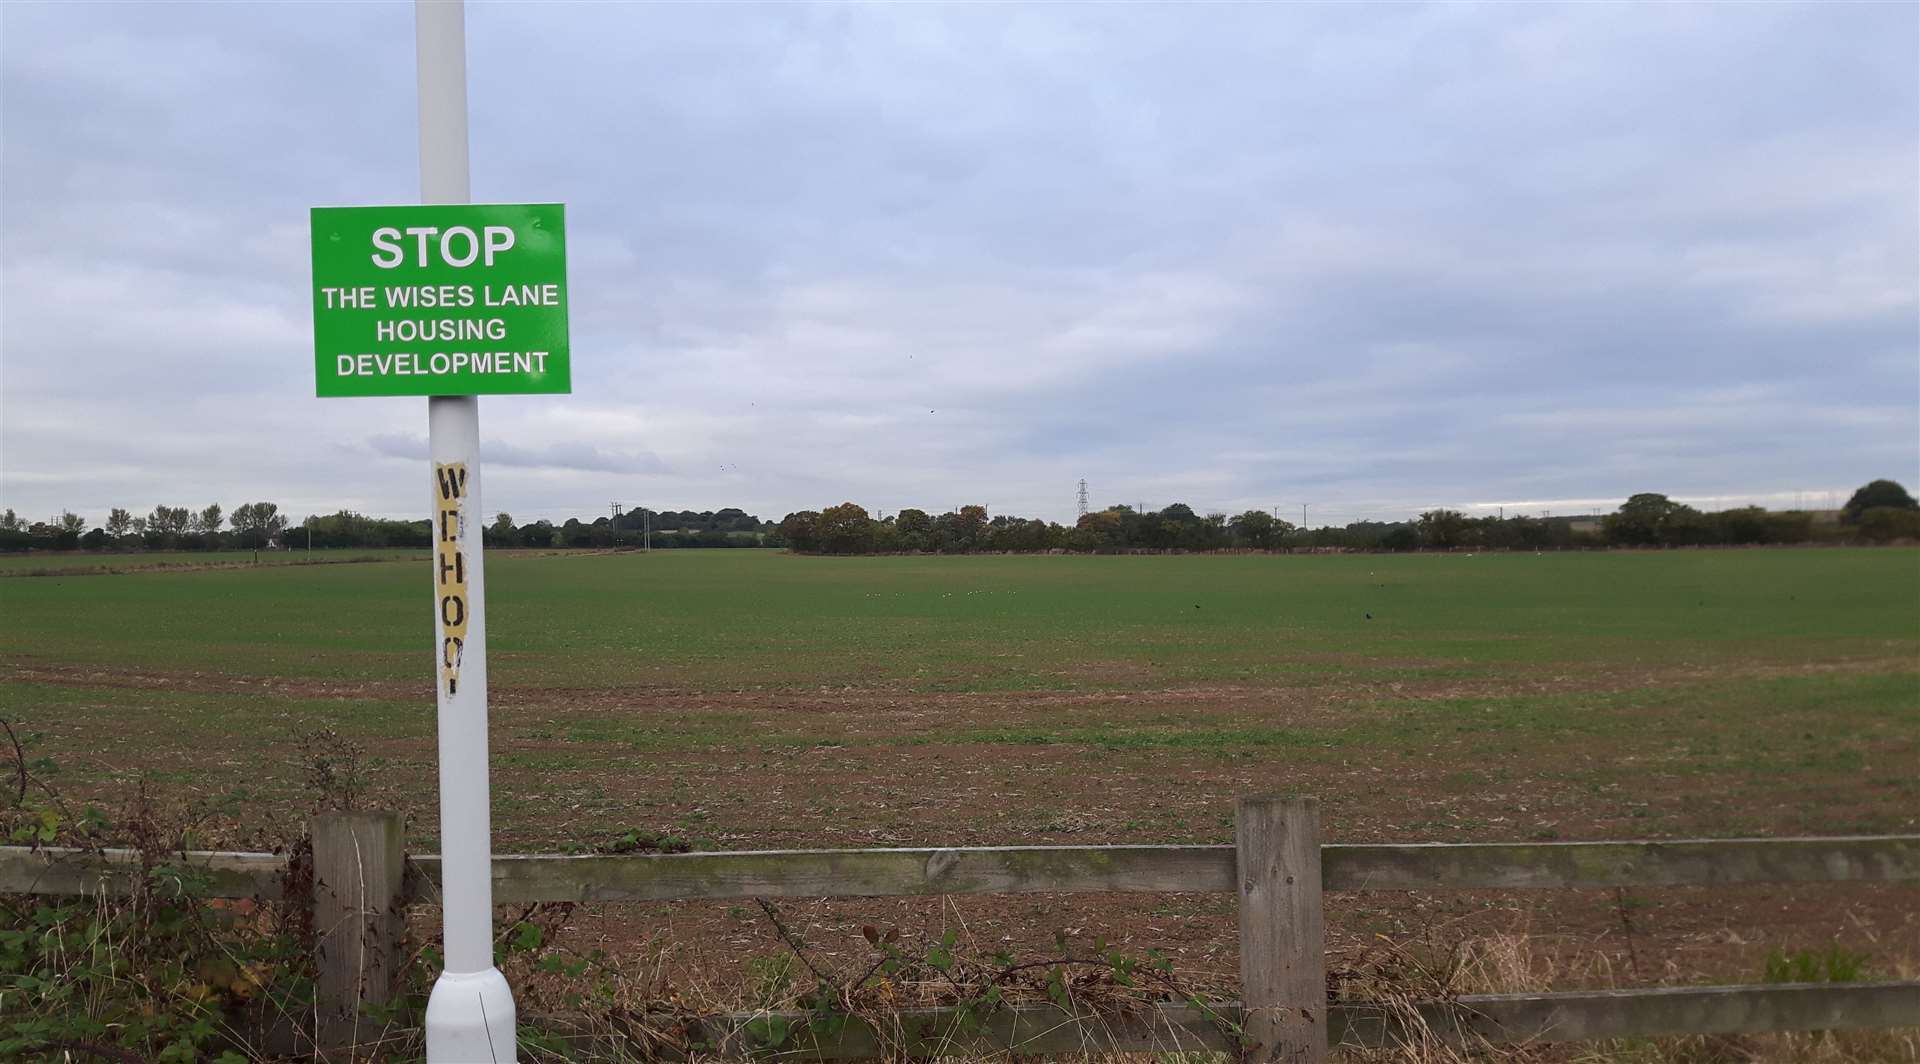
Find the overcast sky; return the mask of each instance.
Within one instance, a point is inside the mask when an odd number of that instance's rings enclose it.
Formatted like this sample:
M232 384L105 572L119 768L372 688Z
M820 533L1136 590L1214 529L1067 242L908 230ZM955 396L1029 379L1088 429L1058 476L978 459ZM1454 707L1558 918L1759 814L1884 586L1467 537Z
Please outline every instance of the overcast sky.
M1920 481L1920 6L1725 3L1713 5L829 6L475 4L468 10L474 199L568 204L574 395L484 399L485 507L528 519L602 513L611 500L679 509L738 505L767 517L852 499L875 511L963 504L1071 521L1080 477L1095 504L1188 502L1202 512L1310 504L1314 524L1451 506L1577 512L1650 489L1701 502L1824 503L1875 476ZM0 496L26 516L274 499L293 512L426 513L425 400L314 398L306 209L314 205L409 202L418 196L411 5L12 4L0 5Z

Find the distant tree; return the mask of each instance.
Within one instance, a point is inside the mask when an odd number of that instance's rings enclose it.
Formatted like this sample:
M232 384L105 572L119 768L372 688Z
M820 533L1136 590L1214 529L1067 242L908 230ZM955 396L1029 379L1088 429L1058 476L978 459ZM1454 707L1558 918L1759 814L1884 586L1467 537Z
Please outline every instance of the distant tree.
M146 520L149 535L177 536L186 531L191 520L190 511L184 507L170 507L162 505L156 507Z
M1231 544L1231 535L1228 529L1228 516L1222 512L1213 512L1204 516L1198 525L1190 531L1188 545L1194 550L1211 550L1223 548Z
M104 526L106 532L115 538L122 538L130 534L133 530L133 518L127 509L116 507L111 509Z
M894 521L895 529L901 549L912 551L924 551L930 548L929 538L933 528L933 519L925 512L918 509L908 508L900 511Z
M1158 514L1122 505L1114 508L1120 524L1120 545L1127 548L1149 547L1156 546L1164 537Z
M532 548L548 548L554 546L555 529L550 521L543 519L517 528L518 543L522 546Z
M1550 541L1550 533L1545 523L1538 519L1521 516L1508 518L1485 518L1479 522L1480 542L1489 547L1504 549L1533 548L1545 545Z
M0 531L24 531L22 522L13 509L8 508L0 516Z
M1103 511L1085 514L1080 517L1074 529L1068 534L1067 543L1072 550L1097 552L1118 550L1125 545L1125 515L1121 510L1109 509Z
M1186 546L1200 520L1186 504L1172 504L1159 512L1142 515L1131 538L1140 545L1162 550Z
M1404 525L1400 523L1389 523L1377 521L1359 521L1350 523L1340 529L1302 530L1290 540L1304 545L1333 545L1361 549L1374 549L1382 546L1382 540L1387 534ZM1408 533L1414 536L1413 542L1407 546L1399 549L1413 549L1418 547L1418 532L1410 528Z
M494 541L504 546L512 544L516 539L517 528L510 514L503 512L499 512L488 530L488 535L493 537Z
M79 544L84 548L90 550L101 550L112 544L112 536L102 528L95 528L79 538Z
M712 513L712 526L716 531L729 532L759 532L759 523L757 519L737 508L728 507Z
M1719 538L1722 542L1730 544L1760 544L1772 541L1770 536L1771 528L1767 511L1756 506L1723 510L1713 515L1712 520L1718 526Z
M80 532L63 520L71 515L64 513L53 518L50 522L36 522L29 529L30 536L35 540L34 546L45 546L57 550L73 550L79 545ZM84 521L80 521L80 527L84 527Z
M1675 546L1702 546L1716 542L1716 529L1713 522L1698 510L1684 505L1679 505L1670 513L1660 529L1660 543Z
M1417 533L1422 543L1427 546L1442 549L1450 549L1465 544L1469 523L1468 518L1460 512L1442 508L1425 512L1420 515L1417 526Z
M810 553L819 549L816 534L816 526L822 514L814 511L802 511L788 514L779 524L778 530L782 538L790 549L799 553Z
M1892 480L1877 479L1857 489L1842 509L1843 523L1852 524L1857 523L1866 511L1876 508L1889 508L1899 510L1920 510L1920 503L1900 484Z
M309 516L299 527L303 534L294 539L294 545L304 546L309 544L318 550L351 547L396 548L425 547L431 544L431 522L427 520L411 521L375 518L342 509L334 514Z
M197 520L197 531L207 535L213 535L219 533L224 521L222 507L218 504L212 504L199 512Z
M968 552L981 549L989 514L985 506L977 505L963 505L952 516L948 525L949 541L941 548L950 552Z
M77 537L86 530L86 522L84 518L70 511L64 511L52 522L60 533L69 533Z
M870 552L873 548L875 536L872 519L864 508L851 502L844 502L821 511L815 524L815 535L819 550L834 554L853 554Z
M1920 510L1894 506L1883 506L1866 509L1860 516L1857 527L1862 537L1875 542L1885 542L1920 539Z
M1271 549L1278 545L1292 526L1263 510L1249 510L1233 518L1229 526L1235 539L1247 546L1256 549Z
M1669 542L1669 526L1679 520L1690 529L1692 519L1685 516L1696 512L1660 493L1640 493L1632 496L1620 506L1615 514L1607 515L1603 522L1603 529L1608 542L1631 545L1654 545Z
M1421 534L1413 524L1400 524L1394 526L1378 538L1378 546L1385 550L1404 551L1416 550L1420 547L1422 540Z
M240 546L257 548L265 545L286 528L287 518L278 512L278 504L270 502L256 502L239 505L234 509L231 520L236 539Z
M1556 527L1545 521L1538 518L1518 516L1508 519L1507 523L1513 527L1520 546L1531 548L1536 548L1554 545L1557 532Z
M1814 514L1803 511L1788 512L1772 512L1767 515L1767 529L1765 542L1786 543L1805 543L1813 540Z
M989 524L985 544L986 549L1001 552L1031 553L1048 550L1064 544L1065 529L1044 521L1003 515L995 517Z

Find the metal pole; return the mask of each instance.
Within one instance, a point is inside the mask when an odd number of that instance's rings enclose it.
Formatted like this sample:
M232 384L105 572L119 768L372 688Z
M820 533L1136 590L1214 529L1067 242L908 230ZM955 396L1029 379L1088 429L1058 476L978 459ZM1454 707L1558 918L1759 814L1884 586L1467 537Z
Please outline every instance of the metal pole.
M493 964L485 606L477 396L433 396L428 401L434 524L434 669L437 703L445 970L432 987L426 1016L427 1060L433 1064L516 1060L516 1015L510 988ZM465 203L470 199L463 0L415 0L422 202Z

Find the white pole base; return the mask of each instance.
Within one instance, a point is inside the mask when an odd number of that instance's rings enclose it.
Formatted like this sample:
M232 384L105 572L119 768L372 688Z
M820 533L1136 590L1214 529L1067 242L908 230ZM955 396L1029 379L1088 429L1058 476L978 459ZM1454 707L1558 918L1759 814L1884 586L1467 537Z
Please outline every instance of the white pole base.
M466 973L442 972L430 992L426 1016L427 1061L431 1064L512 1064L516 1059L516 1021L515 1006L508 983L496 968Z

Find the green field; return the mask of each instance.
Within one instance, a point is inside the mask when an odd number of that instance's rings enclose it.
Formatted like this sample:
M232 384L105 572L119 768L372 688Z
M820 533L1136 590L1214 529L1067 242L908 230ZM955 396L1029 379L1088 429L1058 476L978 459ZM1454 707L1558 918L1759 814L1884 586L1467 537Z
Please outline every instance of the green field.
M914 840L1218 839L1234 794L1283 782L1323 793L1355 833L1393 829L1432 838L1781 830L1910 830L1920 799L1920 551L1885 549L1410 556L804 558L760 550L492 556L488 570L498 825L508 845L551 845L639 823L704 835L724 846L841 843L883 835ZM353 564L245 566L0 579L0 711L39 732L73 792L107 798L142 778L200 794L240 785L271 806L301 806L300 732L328 725L368 750L370 789L432 835L432 713L427 562L409 557ZM563 823L546 814L556 800L572 810Z
M1920 553L1895 549L1469 556L797 558L767 551L494 557L488 571L494 684L530 688L578 684L662 683L708 689L826 683L891 684L922 690L1136 687L1176 682L1268 683L1323 676L1492 676L1520 666L1602 668L1743 662L1794 665L1920 654ZM408 681L422 678L430 610L424 554L411 564L287 567L24 580L0 585L0 651L17 660L210 671L236 676ZM234 559L220 554L107 555L109 566L216 564ZM86 559L36 556L38 565L86 565ZM341 552L341 559L378 557L378 552Z
M0 554L0 577L112 573L146 569L195 569L275 565L333 564L350 561L387 560L428 557L425 550L369 549L312 552L297 550L234 550L118 552L35 552L19 554Z

